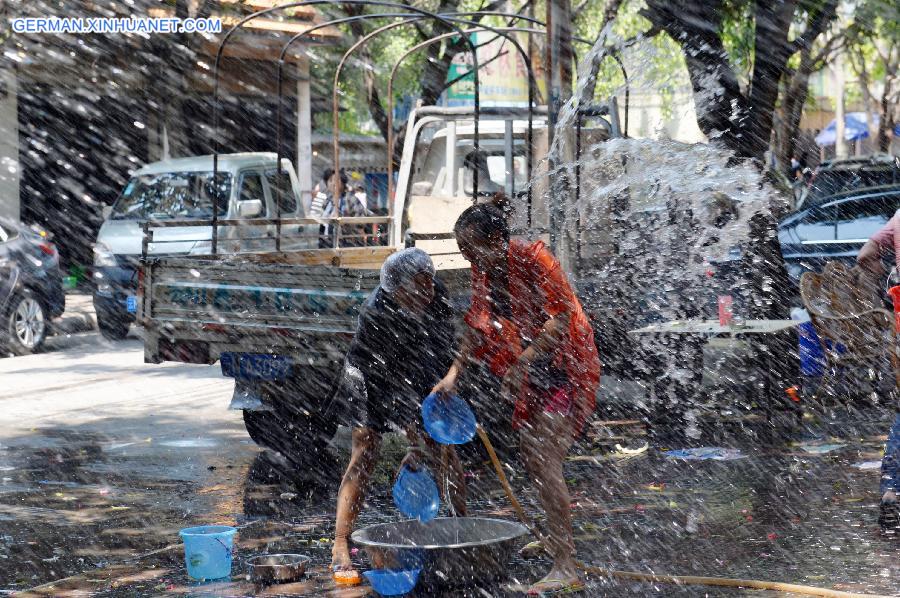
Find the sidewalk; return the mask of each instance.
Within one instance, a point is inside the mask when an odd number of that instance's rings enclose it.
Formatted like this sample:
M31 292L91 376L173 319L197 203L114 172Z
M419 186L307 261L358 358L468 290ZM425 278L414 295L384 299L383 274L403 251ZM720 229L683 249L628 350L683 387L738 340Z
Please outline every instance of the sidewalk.
M66 304L64 314L52 321L50 328L53 335L62 335L89 332L97 329L95 314L91 295L78 292L66 292Z

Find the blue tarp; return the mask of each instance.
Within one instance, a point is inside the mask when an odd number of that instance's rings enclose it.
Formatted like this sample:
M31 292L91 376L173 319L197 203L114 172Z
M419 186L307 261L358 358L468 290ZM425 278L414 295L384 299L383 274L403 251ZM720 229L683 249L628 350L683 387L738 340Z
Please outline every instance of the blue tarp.
M866 114L863 112L854 112L852 113L846 113L844 120L845 124L844 137L845 141L854 141L866 138L870 135L866 122ZM829 146L836 144L837 134L837 123L835 118L815 138L816 143L821 146ZM877 128L879 121L878 115L872 114L872 126Z

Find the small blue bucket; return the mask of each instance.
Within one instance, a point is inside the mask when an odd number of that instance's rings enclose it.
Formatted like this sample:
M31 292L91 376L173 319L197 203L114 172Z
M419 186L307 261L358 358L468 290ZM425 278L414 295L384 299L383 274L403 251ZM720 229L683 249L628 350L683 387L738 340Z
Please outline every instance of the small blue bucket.
M386 596L396 596L408 594L412 591L417 583L420 572L420 568L410 570L370 570L363 573L370 583L372 587L379 595Z
M801 373L803 376L814 377L822 376L826 367L825 356L822 350L819 338L811 321L807 321L799 325L799 350Z
M440 444L464 444L470 441L476 433L477 424L475 416L468 404L462 399L454 395L442 399L436 394L430 394L423 402L421 407L424 427L430 436Z
M200 526L182 529L179 533L184 542L185 554L185 560L188 574L192 579L202 581L226 578L231 577L233 538L238 529L228 526Z

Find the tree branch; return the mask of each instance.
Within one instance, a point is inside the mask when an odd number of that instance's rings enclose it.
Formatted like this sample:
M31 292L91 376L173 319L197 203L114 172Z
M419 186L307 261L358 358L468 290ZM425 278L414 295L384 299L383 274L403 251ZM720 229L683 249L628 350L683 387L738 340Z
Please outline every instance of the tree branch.
M829 62L834 54L843 49L846 45L846 37L842 32L826 40L822 47L811 60L812 65L811 72L821 70Z
M721 38L724 0L711 0L704 2L681 2L673 3L666 0L645 0L646 7L639 12L654 26L666 32L682 49L692 86L698 125L707 136L719 138L724 145L735 150L740 157L744 151L745 139L742 128L746 126L751 114L747 98L742 92L736 76L728 60L728 55Z
M824 4L819 6L815 9L811 11L807 19L806 28L803 34L802 34L792 42L790 53L791 55L801 50L806 47L812 47L815 41L830 25L836 17L836 11L839 0L829 0Z
M515 12L520 15L532 4L533 0L526 0ZM520 20L512 16L507 23L508 28L514 26ZM533 24L525 22L527 23L523 23L523 26L532 26Z
M587 83L582 89L581 94L578 99L579 103L584 104L590 103L593 98L596 88L596 81L602 61L613 52L630 46L640 40L657 35L661 30L653 25L650 30L632 37L619 46L608 46L594 56L590 66ZM595 45L599 40L607 26L614 20L624 0L610 0L606 5Z
M417 20L412 22L415 28L419 37L420 41L424 41L430 37L423 24L422 21Z

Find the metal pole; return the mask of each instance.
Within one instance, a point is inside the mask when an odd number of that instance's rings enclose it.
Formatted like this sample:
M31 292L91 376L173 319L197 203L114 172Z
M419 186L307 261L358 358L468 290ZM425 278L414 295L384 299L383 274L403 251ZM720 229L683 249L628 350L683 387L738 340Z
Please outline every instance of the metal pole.
M547 32L546 71L548 95L548 145L552 147L559 113L562 106L571 94L571 24L570 5L568 0L546 0L546 28ZM552 176L550 199L550 240L551 250L557 252L560 234L563 228L565 181L558 177ZM555 167L551 154L548 166L551 174Z
M340 72L349 55L374 36L407 23L405 22L389 24L368 34L355 43L342 57L335 72L333 87L333 155L334 171L339 173L339 140L338 117L338 87ZM478 118L480 106L477 48L470 38L466 37L460 27L452 23L453 19L411 7L406 7L425 16L442 21L457 35L465 39L473 58L473 66L475 82L475 102L474 111L476 116L475 125L475 151L479 149ZM388 161L392 164L390 149L393 134L391 113L388 109ZM388 201L392 203L393 181L389 171L388 182ZM337 0L341 1L352 1L350 0Z

